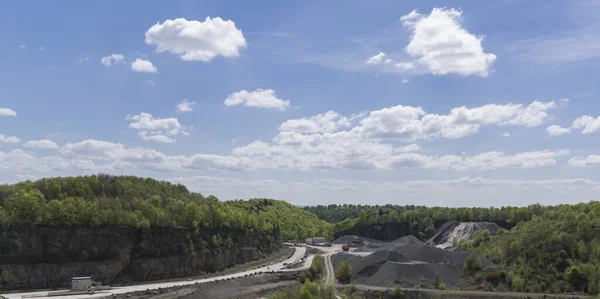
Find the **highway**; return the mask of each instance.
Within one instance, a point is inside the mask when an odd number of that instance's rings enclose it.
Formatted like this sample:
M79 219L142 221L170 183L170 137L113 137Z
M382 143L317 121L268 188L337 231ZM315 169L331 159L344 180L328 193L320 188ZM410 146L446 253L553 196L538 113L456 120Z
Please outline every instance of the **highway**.
M293 269L284 269L284 264L293 264L300 263L306 252L306 247L296 247L293 256L281 262L271 265L259 268L211 278L191 280L187 281L184 277L179 281L141 284L129 286L115 287L109 290L102 291L92 295L49 296L48 295L54 292L42 291L22 293L1 294L6 298L10 299L33 298L75 299L80 298L93 298L104 297L113 294L122 294L131 292L142 291L149 289L167 288L177 286L181 286L204 283L231 278L236 278L261 272L267 272L274 271L278 272L291 271L296 271L308 268L312 260L312 256L308 257L299 268Z

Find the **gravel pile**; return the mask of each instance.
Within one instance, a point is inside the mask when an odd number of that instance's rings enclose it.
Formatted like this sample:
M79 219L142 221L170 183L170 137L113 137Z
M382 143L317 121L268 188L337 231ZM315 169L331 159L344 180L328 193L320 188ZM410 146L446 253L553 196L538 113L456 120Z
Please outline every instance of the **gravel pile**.
M435 280L436 275L445 282L448 287L456 287L461 276L461 272L457 267L452 264L418 263L418 262L399 263L395 262L387 262L381 266L377 272L370 276L364 276L358 275L353 282L356 284L362 284L389 287L393 287L397 285L404 287L413 287L418 283L424 288L434 288Z
M349 260L352 265L353 274L352 275L353 283L387 287L392 287L399 284L403 287L412 287L416 284L421 284L422 287L433 287L436 275L442 279L450 287L457 286L461 276L461 272L459 267L452 263L433 263L417 261L412 261L397 252L391 251L378 251L363 257L346 253L339 253L332 256L331 261L335 267L344 260Z
M332 244L347 244L351 246L353 245L357 246L366 245L378 244L382 243L382 241L374 239L359 236L353 235L347 235L339 238L333 241Z

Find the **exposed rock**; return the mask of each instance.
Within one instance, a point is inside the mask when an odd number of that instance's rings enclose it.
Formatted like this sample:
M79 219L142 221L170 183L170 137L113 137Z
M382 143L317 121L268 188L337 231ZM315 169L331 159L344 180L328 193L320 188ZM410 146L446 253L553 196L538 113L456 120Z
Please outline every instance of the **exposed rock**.
M108 226L86 227L70 226L66 227L29 226L25 227L0 227L0 290L20 289L55 288L69 286L71 277L94 275L95 279L105 284L114 284L164 279L191 276L204 272L216 272L232 266L261 258L279 249L281 245L279 233L269 234L258 232L249 232L233 228L212 229L168 228L139 229L128 227L112 227ZM223 241L221 245L212 244L212 235L220 235Z
M446 248L452 247L452 243L455 238L458 241L471 239L476 231L485 229L489 230L491 234L497 233L501 228L498 224L490 222L468 222L448 221L438 229L433 237L426 242L427 244L436 246L436 247L445 249Z

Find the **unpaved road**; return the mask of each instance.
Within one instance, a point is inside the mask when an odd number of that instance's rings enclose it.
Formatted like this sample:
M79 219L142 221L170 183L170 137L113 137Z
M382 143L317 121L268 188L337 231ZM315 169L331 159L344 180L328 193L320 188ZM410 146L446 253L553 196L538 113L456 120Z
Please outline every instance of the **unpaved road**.
M334 269L331 260L331 254L326 254L323 256L325 267L325 271L324 280L325 284L332 284L335 282L335 278Z
M87 298L95 298L104 297L111 294L121 294L133 292L142 291L149 289L167 288L171 287L205 283L230 278L236 278L263 272L278 271L276 272L296 271L310 267L311 257L307 258L303 265L299 268L293 269L284 269L284 263L294 264L300 262L306 252L306 247L296 247L293 256L281 262L272 265L250 270L242 271L236 273L203 279L188 280L184 279L176 281L143 284L119 287L115 287L109 290L98 292L92 295L48 296L49 292L44 291L21 293L2 294L6 299L39 298L70 299Z

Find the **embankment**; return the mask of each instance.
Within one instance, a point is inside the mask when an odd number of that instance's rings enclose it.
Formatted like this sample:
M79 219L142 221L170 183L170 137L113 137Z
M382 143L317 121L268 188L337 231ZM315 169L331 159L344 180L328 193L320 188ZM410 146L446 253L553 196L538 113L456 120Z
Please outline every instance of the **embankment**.
M196 230L182 227L142 229L105 226L87 227L67 226L61 227L39 226L28 226L24 227L0 227L0 290L57 288L69 286L71 277L92 275L105 284L114 284L165 279L197 275L202 273L219 271L232 266L261 258L278 250L282 246L279 231L253 232L230 228Z

